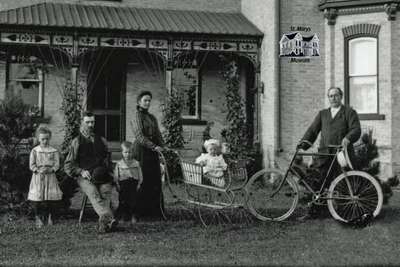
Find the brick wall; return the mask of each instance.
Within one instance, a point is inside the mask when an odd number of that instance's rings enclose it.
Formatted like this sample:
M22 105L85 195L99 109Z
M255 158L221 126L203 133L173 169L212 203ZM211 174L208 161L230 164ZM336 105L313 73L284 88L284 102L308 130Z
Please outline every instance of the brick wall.
M261 138L265 165L270 166L276 156L283 156L287 153L293 152L294 147L320 108L324 106L325 89L324 74L324 55L322 51L320 57L313 58L310 63L290 63L287 58L279 59L279 41L283 33L291 32L291 26L310 27L310 33L316 33L321 40L324 35L324 21L322 13L318 9L318 0L307 1L295 0L269 1L242 0L242 13L259 28L265 35L262 45L261 70L261 80L264 84L264 92L261 96L260 104L261 112ZM320 50L324 51L324 44L323 39L320 43ZM282 148L284 153L276 152Z
M60 66L59 67L53 66L55 67L50 68L48 73L45 74L44 87L44 117L50 119L48 125L52 132L52 139L51 141L53 146L59 147L62 143L64 136L63 127L64 129L64 123L63 114L60 110L62 99L61 95L62 95L63 86L65 83L67 77L69 77L69 70L65 69Z
M261 60L260 79L264 86L264 93L259 95L260 97L259 103L260 107L260 138L264 161L264 166L270 166L274 160L278 149L278 114L277 109L279 101L278 95L279 89L279 85L278 52L279 54L278 45L279 38L278 27L279 17L277 11L279 0L242 0L241 10L244 15L263 32L265 36L261 45Z
M324 107L324 102L326 98L325 91L326 86L324 79L324 62L325 56L323 51L325 46L324 37L324 20L323 15L318 9L318 0L305 1L297 0L283 0L280 7L281 11L280 36L286 33L292 32L293 28L304 27L304 30L298 31L304 36L316 34L320 40L320 57L310 57L310 62L292 62L287 58L280 58L280 91L281 131L281 147L284 153L292 153L296 145L320 109Z
M390 57L387 58L391 61L387 61L385 65L384 63L385 69L382 71L386 71L391 74L389 81L391 89L391 102L392 118L391 125L386 128L391 128L391 139L392 157L391 161L392 167L392 173L397 175L400 171L400 105L398 104L400 101L400 53L399 49L400 45L400 37L398 33L400 32L400 23L397 17L397 20L389 23L390 25L390 47L383 48L379 50L385 50L385 53L389 53Z

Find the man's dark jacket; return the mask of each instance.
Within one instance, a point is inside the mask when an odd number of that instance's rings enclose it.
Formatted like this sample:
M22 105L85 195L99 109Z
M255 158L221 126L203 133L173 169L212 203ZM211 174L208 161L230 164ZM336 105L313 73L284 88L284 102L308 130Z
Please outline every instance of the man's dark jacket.
M347 107L342 105L340 109L334 118L332 118L330 108L321 110L316 117L306 132L302 140L305 140L313 144L317 138L319 133L321 133L320 146L319 144L320 150L328 150L325 148L329 145L340 145L344 137L345 137L353 144L360 138L361 132L360 122L357 113L351 107ZM348 149L352 149L351 145Z

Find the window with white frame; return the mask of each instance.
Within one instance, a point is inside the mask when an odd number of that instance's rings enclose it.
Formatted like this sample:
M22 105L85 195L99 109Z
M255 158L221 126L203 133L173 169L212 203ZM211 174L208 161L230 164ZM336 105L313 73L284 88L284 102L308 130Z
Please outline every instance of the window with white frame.
M173 87L183 93L184 107L183 106L182 117L185 119L200 119L199 112L199 73L197 68L175 68L172 73L172 79Z
M377 38L369 37L358 37L360 38L349 39L348 44L348 93L347 93L349 105L353 107L359 114L378 114L378 80L377 57Z
M31 63L23 63L12 60L8 62L8 80L7 89L9 94L20 97L24 103L29 105L32 107L32 111L38 116L43 116L43 71L39 64Z

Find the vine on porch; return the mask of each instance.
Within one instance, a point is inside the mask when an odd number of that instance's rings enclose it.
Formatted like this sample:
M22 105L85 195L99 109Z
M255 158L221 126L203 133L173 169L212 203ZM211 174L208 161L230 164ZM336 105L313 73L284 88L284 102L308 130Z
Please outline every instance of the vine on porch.
M237 60L231 57L224 56L220 56L223 63L223 69L221 73L225 81L226 85L225 95L227 111L226 120L228 124L226 128L221 133L228 144L231 155L234 158L244 158L246 155L249 148L248 146L249 140L245 113L244 112L244 105L240 93L240 81Z
M175 148L179 149L184 147L183 129L182 122L182 113L184 105L184 98L182 93L175 89L172 89L170 93L163 104L163 117L161 122L165 129L163 135L165 143L168 147Z
M82 104L83 93L84 89L82 86L73 84L73 83L69 81L65 83L62 92L62 103L60 109L62 111L64 118L64 138L61 149L63 155L67 155L69 146L73 138L79 134L80 126L81 114L83 109Z
M184 103L184 99L183 95L180 91L173 88L168 96L162 106L163 110L163 117L161 122L165 129L163 136L166 146L176 149L182 149L184 146L183 130L182 121L182 115ZM163 153L166 159L168 172L170 174L171 180L179 180L182 175L179 165L179 160L176 154L168 150Z
M82 102L83 98L84 88L81 84L76 85L69 81L67 81L64 86L62 90L62 103L60 109L62 111L64 118L64 139L61 148L62 163L67 154L72 140L79 134L80 128L81 114L83 110L83 106ZM61 168L56 174L59 181L60 187L63 192L63 208L67 209L71 203L71 199L75 194L78 190L78 186L75 181L69 177L63 170L63 168Z

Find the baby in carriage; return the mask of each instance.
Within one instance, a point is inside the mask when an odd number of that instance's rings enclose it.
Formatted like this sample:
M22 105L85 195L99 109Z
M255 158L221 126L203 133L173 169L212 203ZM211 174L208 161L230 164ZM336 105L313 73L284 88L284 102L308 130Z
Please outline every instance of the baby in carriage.
M227 169L227 165L221 153L221 144L219 140L215 139L210 139L205 141L204 146L207 152L208 153L203 153L197 158L195 162L203 167L203 173L205 178L209 180L211 184L219 187L225 187L224 173Z

